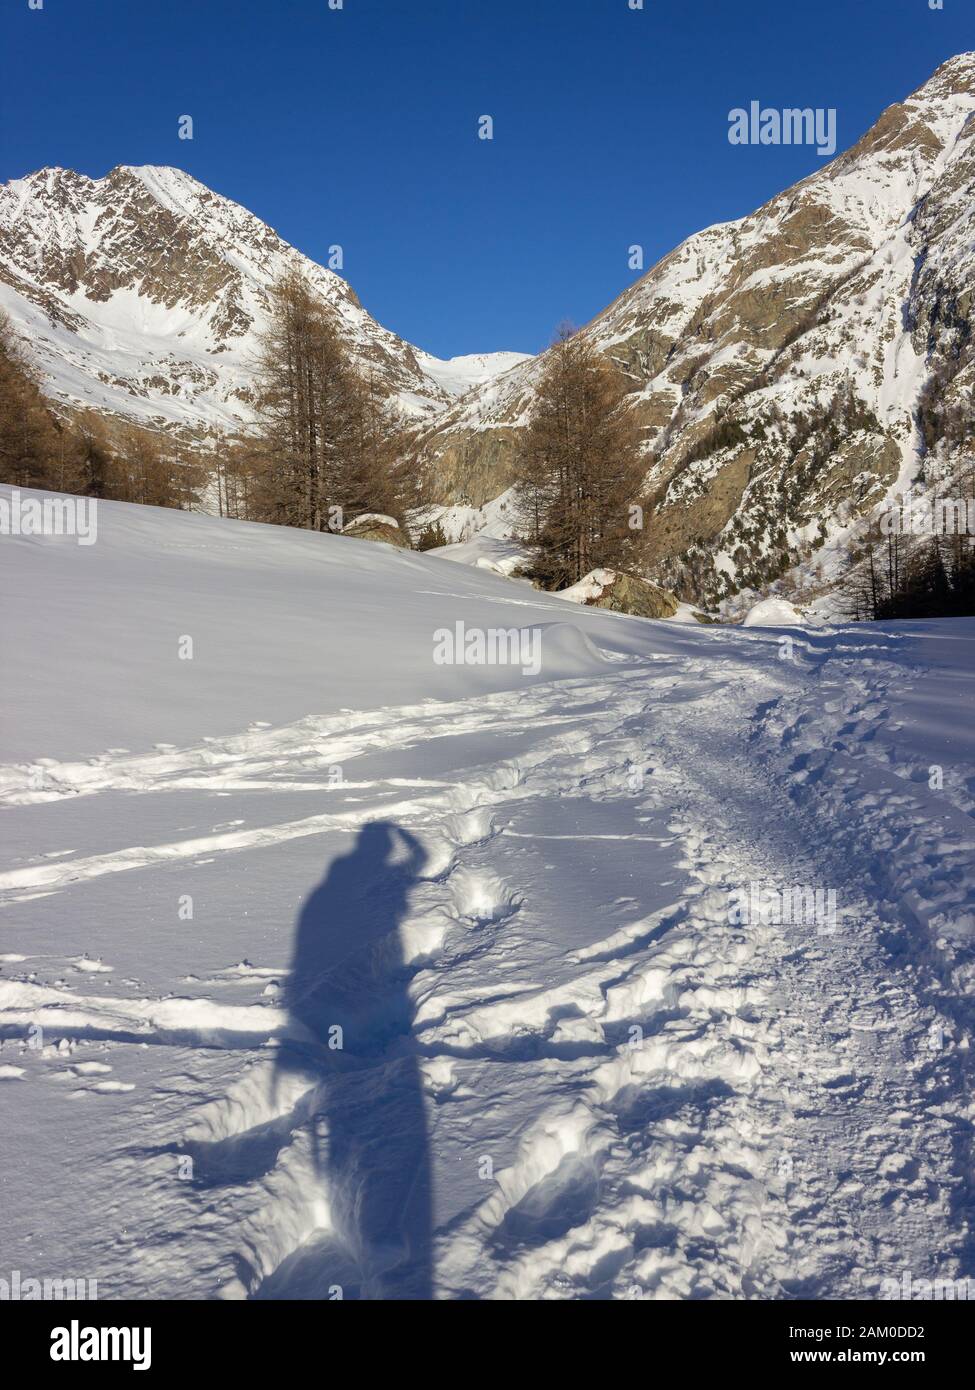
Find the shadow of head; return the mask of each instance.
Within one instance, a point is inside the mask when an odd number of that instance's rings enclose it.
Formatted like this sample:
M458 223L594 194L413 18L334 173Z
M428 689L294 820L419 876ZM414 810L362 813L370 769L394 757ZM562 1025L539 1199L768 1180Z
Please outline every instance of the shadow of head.
M292 961L284 998L296 1031L334 1049L337 1037L342 1051L370 1055L390 1036L409 1031L412 1019L400 930L409 909L409 895L426 863L426 852L412 834L391 822L377 821L363 826L351 851L331 861L323 879L304 902L297 921Z

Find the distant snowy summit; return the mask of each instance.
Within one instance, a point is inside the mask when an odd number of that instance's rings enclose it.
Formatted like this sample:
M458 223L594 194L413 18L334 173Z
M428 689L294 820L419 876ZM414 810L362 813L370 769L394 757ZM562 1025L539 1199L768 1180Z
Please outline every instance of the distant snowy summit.
M484 385L510 369L531 359L531 355L515 352L501 352L461 355L445 360L438 359L418 350L415 355L423 371L440 384L450 397L458 397L475 387Z
M357 360L371 371L409 417L433 418L458 395L523 361L525 354L503 352L441 360L404 341L372 319L342 276L309 260L250 212L176 168L119 166L99 180L62 168L45 169L0 187L0 304L30 348L50 397L70 407L89 407L155 427L183 426L198 434L234 429L248 417L257 344L269 310L268 290L286 271L300 267L320 297Z

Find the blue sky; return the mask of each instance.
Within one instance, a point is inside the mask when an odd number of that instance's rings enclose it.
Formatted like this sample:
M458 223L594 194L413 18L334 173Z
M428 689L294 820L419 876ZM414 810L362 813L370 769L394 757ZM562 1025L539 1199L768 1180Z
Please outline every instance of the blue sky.
M645 0L642 12L623 0L344 0L341 11L320 0L48 0L36 11L24 0L6 0L2 21L3 81L0 87L0 179L56 164L99 176L117 164L174 164L254 211L306 254L323 262L332 243L344 247L345 274L370 312L391 329L436 354L545 347L559 321L586 322L638 276L627 264L628 246L642 244L647 266L694 230L745 213L823 163L812 147L738 147L728 144L728 112L746 105L836 107L840 149L854 142L882 109L923 82L944 58L975 47L975 3L949 0L937 11L925 0ZM493 116L494 140L477 139L478 117ZM193 115L194 140L178 139L178 117Z

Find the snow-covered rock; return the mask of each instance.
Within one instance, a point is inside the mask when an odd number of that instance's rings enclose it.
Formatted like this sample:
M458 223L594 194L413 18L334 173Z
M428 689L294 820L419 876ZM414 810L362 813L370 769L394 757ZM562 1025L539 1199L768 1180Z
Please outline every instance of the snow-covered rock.
M557 596L568 601L641 617L664 619L676 616L680 607L677 598L665 589L629 574L605 568L596 568L575 584L557 592Z
M365 512L356 516L344 529L348 530L353 527L369 523L374 523L399 529L399 522L392 516L385 514Z
M803 622L802 616L792 604L782 598L770 597L754 605L743 618L743 627L788 627L801 626Z
M343 528L343 535L356 539L375 541L393 545L400 548L409 548L409 541L396 520L389 516L376 513L361 513Z

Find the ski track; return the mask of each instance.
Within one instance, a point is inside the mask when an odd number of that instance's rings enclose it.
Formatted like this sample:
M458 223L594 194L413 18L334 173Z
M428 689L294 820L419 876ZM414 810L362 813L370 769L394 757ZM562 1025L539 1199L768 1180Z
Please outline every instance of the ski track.
M107 853L46 857L0 873L0 904L85 886L105 874L142 872L392 820L421 839L428 861L400 932L415 1012L411 1028L366 1062L377 1105L411 1056L420 1064L437 1162L468 1163L503 1146L506 1158L434 1232L435 1293L442 1298L875 1298L882 1277L970 1275L971 1075L968 1048L973 801L957 777L936 797L899 762L889 732L889 689L904 686L895 638L874 648L798 644L798 660L762 671L730 659L637 662L605 676L466 700L317 718L136 757L120 749L85 763L39 763L0 768L0 805L15 807L124 792L138 827L140 799L173 791L312 790L336 801L335 811ZM135 1084L109 1074L132 1047L171 1049L180 1080L141 1105L139 1139L106 1159L119 1187L108 1206L147 1193L137 1235L114 1253L117 1295L271 1297L342 1285L362 1297L382 1297L389 1270L357 1242L348 1213L355 1200L315 1176L322 1092L336 1082L314 1067L275 1073L275 1050L297 1032L275 997L285 960L215 972L203 997L138 998L89 989L111 966L79 956L64 983L39 983L31 958L9 955L0 978L1 1079L19 1087L39 1067L69 1082L80 1099L110 1105ZM651 907L628 899L591 944L566 950L555 977L544 977L519 920L534 909L522 843L581 839L670 851L679 869L671 901ZM532 743L498 764L471 768L462 779L355 779L356 758L484 732ZM728 920L729 893L753 879L834 887L840 910L836 933ZM534 833L510 825L514 813L565 800L612 806L619 832ZM266 989L259 1003L227 1003L215 995L243 978ZM35 1053L23 1040L31 1025L57 1040ZM172 1182L173 1163L189 1155L195 1181ZM510 1132L499 1147L500 1111Z

